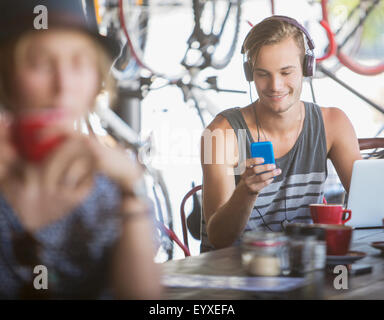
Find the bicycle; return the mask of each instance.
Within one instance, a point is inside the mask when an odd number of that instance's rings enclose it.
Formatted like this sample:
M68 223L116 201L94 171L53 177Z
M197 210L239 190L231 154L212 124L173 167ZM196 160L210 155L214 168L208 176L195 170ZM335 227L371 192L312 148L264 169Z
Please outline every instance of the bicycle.
M206 125L203 114L205 110L213 117L219 110L201 94L207 90L214 90L218 92L236 92L236 90L219 89L217 85L216 77L209 77L201 84L198 73L208 65L190 66L183 62L184 71L176 77L163 74L152 69L144 60L144 52L146 45L149 21L155 7L162 5L153 0L136 1L126 0L88 0L86 9L90 12L89 16L97 22L100 32L119 41L122 48L120 54L114 62L112 69L112 73L119 85L122 94L128 96L128 99L142 100L150 90L161 89L153 86L160 81L167 81L166 85L174 85L182 89L184 102L191 101L196 109L203 126ZM101 122L100 127L104 128L106 132L115 142L132 151L136 157L142 157L142 162L146 170L146 193L151 196L155 208L157 225L160 235L160 252L157 256L162 256L163 260L172 259L174 252L170 238L175 240L173 229L174 219L168 191L162 173L151 165L148 155L153 147L151 137L141 142L140 130L133 130L125 118L111 110L104 104L104 107L98 106L94 114L90 117L94 123ZM204 25L202 15L209 11L216 15L221 9L214 4L212 6L194 1L194 19L199 20L199 24L194 30L200 30L198 39L208 45L213 38L218 51L223 52L220 42L221 37L227 33L224 27L220 28L221 33L216 35L203 33ZM229 3L223 24L229 24L236 17L238 26L240 13L240 1L236 1L236 5ZM238 29L235 31L234 41L229 43L233 48L226 52L225 59L217 60L218 55L212 55L214 61L219 61L221 66L229 63L236 45ZM205 109L200 105L202 101L207 102ZM201 56L208 57L208 50ZM210 31L215 32L213 25ZM201 50L209 48L202 46ZM219 21L218 14L215 22ZM142 76L143 71L148 75ZM92 127L88 118L89 127ZM95 12L94 17L91 12Z
M94 112L85 120L90 132L96 132L109 138L105 139L113 146L119 144L124 148L143 165L145 169L143 191L153 202L155 216L154 220L158 233L158 251L154 261L162 262L173 258L174 250L172 241L179 241L173 231L173 219L172 208L167 188L162 173L151 165L150 158L153 146L151 136L144 140L140 135L140 130L134 130L124 118L110 109L107 100L100 97ZM114 62L111 71L120 88L120 93L124 91L139 100L143 98L141 88L148 81L140 75L142 67L138 62L138 57L134 57L138 48L132 47L138 43L141 51L145 49L147 29L149 19L148 0L136 1L125 1L126 7L122 7L122 1L114 0L87 0L85 9L90 17L97 21L100 33L113 38L122 44L120 54ZM136 28L133 32L131 28L130 38L124 38L124 32L128 32L125 21L126 14L130 19L129 27Z
M127 150L131 156L135 158L144 168L144 184L142 187L142 192L153 201L155 215L154 224L160 232L158 236L158 251L155 260L159 262L173 258L173 248L172 241L179 241L173 231L173 221L172 208L167 188L161 171L155 168L151 164L151 155L152 141L151 136L144 140L142 140L139 134L134 130L113 111L109 108L108 104L100 100L96 105L95 110L86 121L89 128L88 132L99 132L100 136L107 135L114 140L109 139L111 145L118 144Z

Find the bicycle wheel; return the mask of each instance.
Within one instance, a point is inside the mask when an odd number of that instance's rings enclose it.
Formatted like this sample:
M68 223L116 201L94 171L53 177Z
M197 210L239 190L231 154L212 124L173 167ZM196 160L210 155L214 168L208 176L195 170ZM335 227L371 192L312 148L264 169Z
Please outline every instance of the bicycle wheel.
M94 2L94 5L100 33L117 40L121 44L121 48L120 54L114 62L112 69L113 74L117 80L134 79L139 78L139 73L144 50L145 50L149 18L149 0L88 0L88 2Z
M155 218L159 223L159 224L173 231L173 220L172 209L168 193L168 191L161 175L157 170L150 170L145 180L147 188L148 196L152 201L154 206ZM155 260L158 262L162 262L173 259L174 251L174 244L163 228L156 226L156 239L158 246Z
M192 35L189 41L190 46L196 42L204 60L198 68L202 69L210 66L216 69L222 69L228 65L235 51L239 33L241 12L241 0L220 1L214 0L209 1L199 0L193 0L193 8L195 27Z
M336 30L334 25L332 16L335 11L343 12L347 18L342 22L340 27L333 33L337 34L338 51L336 55L340 64L345 66L352 71L362 75L375 75L384 72L384 63L380 61L377 65L373 66L360 64L361 60L378 60L382 59L382 41L378 40L381 36L384 30L384 4L381 0L351 1L335 0L328 4L328 1L322 0L323 12L326 19L329 19L333 30Z
M360 2L352 1L348 2L341 0L334 0L327 3L327 17L325 17L334 33L336 43L341 45L344 41L343 50L349 57L355 57L360 48L363 31L363 25L359 26L358 25L361 14L361 9ZM343 66L335 56L322 62L332 73L335 73ZM323 73L317 72L315 76L317 79L327 77ZM327 51L328 47L324 49Z
M119 35L123 44L121 55L115 62L114 67L114 75L123 79L130 78L136 79L140 77L140 72L141 68L145 67L143 58L146 44L150 14L149 5L149 0L143 0L139 1L135 0L119 0L118 3L117 13L119 24Z

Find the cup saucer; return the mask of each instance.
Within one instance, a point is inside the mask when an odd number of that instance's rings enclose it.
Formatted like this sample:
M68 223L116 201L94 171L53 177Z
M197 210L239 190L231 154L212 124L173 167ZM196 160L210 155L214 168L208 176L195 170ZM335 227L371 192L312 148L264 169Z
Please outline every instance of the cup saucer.
M354 263L354 262L363 258L366 256L366 253L358 251L350 251L345 255L340 256L334 255L328 255L327 258L327 264L330 265L345 265Z
M372 241L371 246L376 249L381 250L381 254L384 255L384 241L376 241L378 242L373 242Z

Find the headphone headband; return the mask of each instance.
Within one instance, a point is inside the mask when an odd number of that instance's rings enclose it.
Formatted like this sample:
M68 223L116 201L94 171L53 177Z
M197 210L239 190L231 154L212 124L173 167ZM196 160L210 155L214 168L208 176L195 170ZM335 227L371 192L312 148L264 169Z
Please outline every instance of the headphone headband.
M305 34L307 40L308 48L309 46L310 50L314 50L315 46L314 42L310 36L307 30L296 20L292 18L285 16L277 15L273 15L275 16L272 16L263 20L263 21L268 20L281 20L291 24L292 25L296 26L298 28Z
M275 15L264 19L260 23L270 20L277 20L284 21L296 27L302 31L305 36L307 40L307 44L311 52L305 54L303 72L305 76L313 76L315 67L315 58L313 52L315 45L307 30L296 20L290 17L286 16L279 15ZM247 81L252 81L253 73L249 62L245 60L244 65L244 70ZM245 38L242 45L241 50L241 54L245 54L245 50L244 45L251 31L250 31ZM251 30L257 26L256 24Z

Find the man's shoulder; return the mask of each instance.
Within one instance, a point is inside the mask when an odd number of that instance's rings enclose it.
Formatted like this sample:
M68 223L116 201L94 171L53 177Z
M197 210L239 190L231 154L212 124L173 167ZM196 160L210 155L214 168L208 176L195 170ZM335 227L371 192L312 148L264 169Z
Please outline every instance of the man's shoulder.
M222 111L218 114L216 116L212 121L206 128L212 131L216 129L220 129L227 130L225 129L233 130L233 128L230 123L229 118L234 117L239 117L241 114L244 118L244 113L246 113L249 106L244 106L246 107L234 107L226 109Z
M236 112L237 108L230 108L224 110L215 116L215 117L211 122L206 128L212 131L217 129L221 129L225 130L228 129L232 129L232 127L229 122L228 119L228 115L229 117L231 113Z
M339 108L335 107L320 107L320 109L322 113L323 119L325 123L335 124L336 123L340 123L344 122L348 120L348 118L344 111Z
M329 151L335 141L340 139L344 139L346 132L349 132L352 127L351 122L348 117L344 112L344 111L339 108L335 107L327 107L325 108L321 108L322 113L323 117L323 121L326 134L327 142L327 150Z

